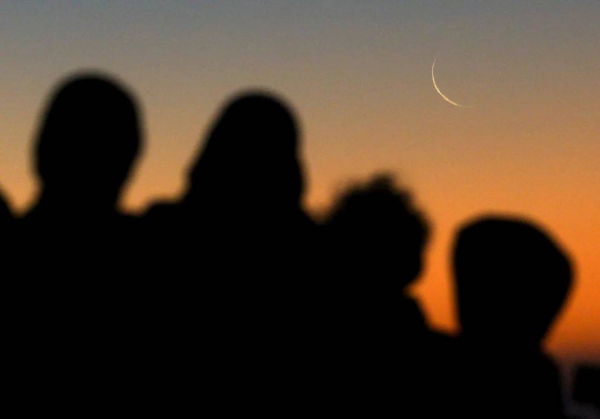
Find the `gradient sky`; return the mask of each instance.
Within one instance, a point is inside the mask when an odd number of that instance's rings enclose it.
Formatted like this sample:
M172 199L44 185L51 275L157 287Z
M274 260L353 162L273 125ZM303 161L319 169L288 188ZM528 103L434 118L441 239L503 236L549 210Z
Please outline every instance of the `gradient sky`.
M351 179L363 179L374 171L389 170L397 173L402 183L409 186L435 226L425 274L415 292L422 298L432 323L445 329L455 329L448 259L452 235L459 224L479 214L491 212L527 216L546 226L571 254L577 266L577 282L572 297L548 344L553 353L566 360L600 359L600 117L600 4L599 0L409 1L252 1L32 1L1 1L0 7L0 184L13 206L21 212L35 199L36 185L30 162L30 149L48 93L61 78L80 69L101 69L121 78L139 95L145 124L146 148L122 206L136 212L158 197L176 197L184 188L185 173L211 120L228 96L250 87L264 87L279 93L295 106L303 124L303 153L309 185L305 204L315 212L327 207L332 195ZM469 109L456 108L444 101L432 87L430 68L435 58L437 84L453 101L475 105Z

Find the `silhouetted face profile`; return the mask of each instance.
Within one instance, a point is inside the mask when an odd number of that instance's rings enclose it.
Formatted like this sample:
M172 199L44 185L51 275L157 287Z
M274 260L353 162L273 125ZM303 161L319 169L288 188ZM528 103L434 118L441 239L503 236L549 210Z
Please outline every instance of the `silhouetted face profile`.
M463 336L472 339L500 345L528 345L535 348L540 343L563 304L572 281L571 264L565 255L553 241L537 227L524 221L498 218L486 218L468 225L461 229L455 247L454 264L460 319Z
M422 256L428 236L427 224L422 215L413 207L408 193L397 188L389 175L377 176L365 185L351 188L340 198L328 223L332 233L341 238L343 247L348 254L345 260L351 270L371 277L370 281L365 281L365 286L400 291L417 278L422 268Z
M122 187L140 147L140 135L136 108L132 96L115 81L103 76L91 75L83 75L68 80L58 88L50 103L37 141L36 156L37 171L41 179L43 192L46 198L67 205L74 203L98 209L111 208L115 205Z
M233 211L235 207L246 212L272 212L268 216L292 208L298 207L302 188L302 178L297 149L297 128L291 111L278 98L262 93L243 95L235 99L228 104L212 130L199 159L190 174L190 188L187 201L197 201L205 205L214 205Z

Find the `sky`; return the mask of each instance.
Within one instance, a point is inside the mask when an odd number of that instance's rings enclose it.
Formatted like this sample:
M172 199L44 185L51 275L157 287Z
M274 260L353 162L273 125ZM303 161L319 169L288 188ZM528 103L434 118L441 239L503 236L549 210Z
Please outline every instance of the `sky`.
M302 0L184 1L6 1L0 2L0 184L6 197L17 212L22 212L36 199L37 183L30 156L41 113L54 86L66 76L82 70L101 70L118 77L137 94L143 119L146 145L121 204L127 211L140 212L156 198L177 198L185 187L185 177L209 125L230 96L254 87L274 91L294 106L302 123L302 152L308 187L304 198L307 209L320 214L338 191L353 180L362 180L379 171L394 172L432 222L434 234L428 252L425 272L413 293L422 301L432 325L450 331L456 330L450 260L453 234L462 223L487 213L524 216L547 228L575 260L577 280L571 297L547 344L551 353L566 361L600 360L600 89L600 4L597 0L409 1ZM434 89L430 70L435 59L436 83L448 98L472 108L458 108L445 101Z

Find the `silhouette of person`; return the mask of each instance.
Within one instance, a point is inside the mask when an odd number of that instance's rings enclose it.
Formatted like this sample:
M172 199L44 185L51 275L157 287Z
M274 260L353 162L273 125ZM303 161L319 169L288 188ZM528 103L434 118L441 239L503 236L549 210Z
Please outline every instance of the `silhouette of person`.
M550 357L543 352L541 344L564 302L572 282L572 267L567 255L541 228L525 220L489 216L466 224L459 231L454 250L454 268L461 334L462 368L460 382L462 386L464 415L488 416L492 410L497 417L563 417L562 393L558 371Z
M117 213L115 207L121 191L140 149L140 129L134 97L120 83L105 76L91 74L72 77L63 82L55 93L46 112L36 145L35 154L36 166L42 185L41 197L28 216L48 216L66 218L96 216L112 217Z
M78 260L70 260L66 263L59 255L75 251L78 257L84 257L82 265L87 271L88 256L93 259L102 258L110 264L104 253L119 244L112 235L128 220L116 208L122 189L140 149L140 129L135 100L129 92L115 80L101 74L84 74L71 77L62 83L52 97L37 139L34 156L36 171L40 178L41 190L38 200L22 219L21 228L24 234L31 234L42 243L39 256L47 255L48 263L61 265L61 269L76 265ZM100 241L105 238L113 242L108 246ZM86 249L81 249L84 242Z
M349 188L338 200L327 222L328 230L333 241L334 261L330 275L335 278L336 290L332 303L333 316L339 332L331 346L336 349L332 355L333 362L338 364L338 377L333 379L341 393L340 405L373 416L392 414L401 417L434 417L440 413L449 413L450 406L442 400L451 391L445 386L449 376L447 359L452 342L450 338L430 329L418 304L410 295L408 287L415 282L422 270L423 257L429 234L429 226L423 215L413 204L409 193L398 188L390 175L377 175L365 184Z
M288 219L305 218L300 208L300 200L303 189L303 181L298 154L297 124L291 110L279 99L265 93L251 93L235 99L228 105L211 132L200 157L192 169L190 175L190 186L185 202L189 205L204 205L204 211L227 212L223 218L226 225L239 224L246 228L263 228L262 223L289 223Z
M307 314L303 300L309 289L306 285L310 245L315 226L302 209L303 175L298 152L299 144L297 123L290 107L274 95L263 92L247 92L230 100L212 127L197 159L190 171L187 191L180 203L154 205L144 217L153 248L157 251L154 270L164 272L163 276L176 278L169 284L164 284L161 296L170 324L169 331L179 335L173 338L188 356L178 358L185 363L198 357L194 348L202 347L202 370L204 379L212 388L211 398L215 403L227 396L225 404L233 409L259 409L264 412L286 410L302 393L298 376L303 357L298 356L301 350ZM192 335L183 332L194 327L202 332ZM234 407L230 401L232 397L239 401Z
M135 99L121 83L106 75L87 73L66 78L56 89L45 112L34 149L35 168L40 180L41 188L38 199L17 223L22 275L28 281L21 281L23 291L20 301L21 321L32 361L29 366L39 380L60 376L67 382L82 384L67 390L57 383L53 386L49 384L45 391L61 400L68 391L80 391L93 381L101 382L100 376L114 373L115 365L123 366L127 345L123 340L133 334L131 313L136 312L132 271L135 265L136 231L132 219L120 213L117 208L118 199L141 146L139 118Z
M251 92L234 98L229 102L211 130L198 158L189 173L188 189L182 201L174 205L157 204L150 209L147 217L158 232L163 227L162 234L187 235L196 242L192 252L197 255L200 245L209 250L221 245L229 249L252 232L275 234L282 236L289 234L286 229L297 227L301 230L313 224L301 208L301 197L303 190L303 176L298 154L298 138L296 122L292 112L282 100L263 92ZM211 235L210 240L198 242L196 236L199 232L204 235ZM232 243L228 235L233 235L236 240ZM186 228L173 228L181 224Z
M91 73L68 77L56 90L45 113L34 149L35 168L40 180L41 187L39 198L19 222L19 234L30 258L37 262L28 267L37 278L60 275L62 282L46 281L58 295L64 295L79 292L84 294L93 290L92 298L105 298L108 292L113 300L124 291L127 281L115 277L127 275L126 268L132 264L135 237L133 219L122 214L116 209L119 198L141 146L140 129L136 102L132 94L116 80L104 75ZM100 287L92 281L82 279L91 276L107 278ZM83 309L89 307L90 299L80 299Z

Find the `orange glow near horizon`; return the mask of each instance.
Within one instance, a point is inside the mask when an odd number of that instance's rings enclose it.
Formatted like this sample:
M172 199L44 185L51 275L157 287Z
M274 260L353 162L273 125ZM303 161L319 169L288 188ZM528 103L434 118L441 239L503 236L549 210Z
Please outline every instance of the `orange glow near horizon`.
M391 117L382 112L377 132L370 126L350 132L354 127L344 130L339 126L316 125L302 115L311 112L298 108L305 129L303 154L308 178L305 202L310 211L319 213L328 207L336 192L353 180L363 180L376 172L390 171L398 175L399 182L411 190L417 203L425 212L434 227L433 239L428 249L426 268L414 291L422 303L432 324L446 331L457 331L449 260L453 233L460 224L476 216L488 213L519 215L539 222L549 230L573 257L576 267L576 280L572 294L548 341L550 350L563 359L600 360L600 312L597 291L600 287L600 218L598 196L590 191L600 191L600 183L593 170L594 157L582 155L585 151L563 149L561 153L546 155L544 150L536 150L531 136L521 149L526 155L516 155L499 149L494 160L486 160L485 150L465 149L464 164L456 164L451 158L459 158L460 150L453 150L454 156L444 156L442 151L433 151L429 156L409 150L410 158L403 153L404 140L409 148L419 141L412 137L406 141L402 128L396 131ZM186 167L192 162L203 134L216 113L209 111L203 128L193 124L181 126L176 115L160 122L172 138L193 134L196 140L187 147L187 154L181 150L157 150L149 144L130 185L126 188L125 209L141 212L156 197L176 198L184 190ZM348 135L348 142L360 149L367 138L389 139L363 152L340 153L336 150L322 150L322 155L315 155L310 149L319 147L318 140L334 134L341 137ZM442 137L441 147L449 147L454 139L450 138L448 109L444 103L431 103L432 107L448 115L437 124L423 125L425 136ZM28 184L11 186L9 196L19 196L16 206L21 212L33 198L34 177L29 177ZM473 132L481 143L500 141L501 132ZM556 137L556 126L551 125L535 134L542 139ZM151 173L147 166L153 158L160 161L160 172ZM578 128L600 136L600 125ZM458 126L458 131L472 129L471 123L459 114L466 127ZM312 172L313 158L320 166L317 173ZM566 134L577 138L577 129ZM564 168L565 161L578 164ZM169 192L156 195L157 190ZM391 141L397 136L397 144Z
M390 171L411 193L434 227L425 270L414 291L422 303L433 326L456 332L450 263L452 236L460 224L485 213L520 215L543 225L572 257L577 270L573 292L547 342L550 352L565 360L600 360L600 78L600 55L592 53L600 42L600 2L515 2L505 5L429 1L318 2L310 0L293 4L225 2L201 8L196 2L147 2L48 7L34 2L10 2L0 5L0 51L4 66L0 84L0 188L18 214L35 200L36 180L29 153L46 99L57 81L79 69L98 68L120 77L139 98L146 145L120 205L137 214L158 198L177 199L186 187L186 173L221 105L232 95L251 87L265 88L284 97L297 110L302 134L301 151L306 173L305 207L320 214L330 205L333 196L351 180L364 180L375 172ZM454 108L437 94L430 78L434 57L436 81L448 97L474 108Z

